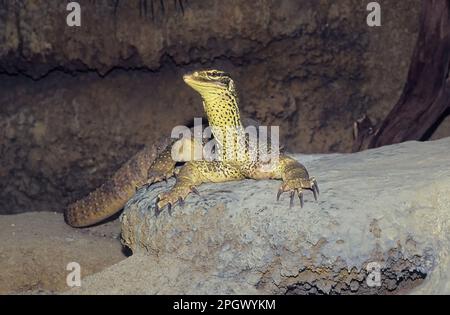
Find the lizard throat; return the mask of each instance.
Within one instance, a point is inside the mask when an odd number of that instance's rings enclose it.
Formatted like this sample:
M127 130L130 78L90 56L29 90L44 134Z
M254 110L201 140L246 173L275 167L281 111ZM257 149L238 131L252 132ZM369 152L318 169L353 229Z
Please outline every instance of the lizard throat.
M242 138L244 128L241 122L237 96L231 91L222 91L219 93L202 93L203 103L206 115L214 137L218 143L221 154L226 155L230 158L236 155L239 150L239 144L243 141Z
M242 127L240 116L237 97L230 92L226 91L219 93L210 93L202 95L204 108L207 117L210 125L219 128L238 127Z

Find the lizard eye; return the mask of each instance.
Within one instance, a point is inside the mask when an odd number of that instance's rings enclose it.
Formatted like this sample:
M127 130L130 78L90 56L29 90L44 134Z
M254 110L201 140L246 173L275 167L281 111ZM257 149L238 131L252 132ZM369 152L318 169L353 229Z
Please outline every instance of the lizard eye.
M216 79L218 77L218 73L216 72L212 72L208 74L208 78L212 79Z

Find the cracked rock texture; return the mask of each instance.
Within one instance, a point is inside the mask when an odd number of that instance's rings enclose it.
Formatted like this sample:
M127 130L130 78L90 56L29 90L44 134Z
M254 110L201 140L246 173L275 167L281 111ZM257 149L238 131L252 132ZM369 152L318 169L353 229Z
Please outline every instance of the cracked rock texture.
M450 219L450 138L426 143L409 142L354 154L312 155L296 155L318 180L321 190L319 201L315 202L310 194L306 194L304 209L297 205L290 210L287 194L277 203L275 197L279 182L250 180L199 186L200 196L193 195L188 197L184 208L176 207L171 217L166 210L155 218L154 205L156 194L169 188L162 184L139 190L128 203L122 216L122 241L133 250L134 256L99 273L86 278L81 289L71 293L180 293L297 294L320 293L330 294L373 293L450 293L449 227ZM367 267L374 263L381 268L380 286L371 287L367 283Z

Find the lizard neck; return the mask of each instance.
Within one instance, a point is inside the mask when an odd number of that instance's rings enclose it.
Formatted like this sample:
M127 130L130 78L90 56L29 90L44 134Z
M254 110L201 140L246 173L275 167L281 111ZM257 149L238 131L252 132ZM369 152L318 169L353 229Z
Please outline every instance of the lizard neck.
M209 93L205 95L202 95L204 108L207 118L212 129L213 134L219 143L223 143L224 137L228 132L240 132L242 127L239 109L239 103L237 95L231 91L222 91L219 93Z
M240 117L238 97L234 91L226 90L214 93L206 93L202 95L204 108L212 132L217 142L223 159L234 159L240 147L239 145L243 132L243 126Z

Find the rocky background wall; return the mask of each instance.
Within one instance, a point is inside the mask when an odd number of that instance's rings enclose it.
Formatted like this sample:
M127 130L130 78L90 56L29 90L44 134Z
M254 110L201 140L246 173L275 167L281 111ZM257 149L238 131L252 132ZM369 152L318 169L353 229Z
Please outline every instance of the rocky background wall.
M240 91L242 112L267 124L281 126L282 138L288 150L295 152L348 152L352 145L352 123L364 113L379 121L385 116L398 98L406 76L419 25L420 0L379 0L382 8L382 27L369 28L366 23L366 1L354 0L333 1L301 0L222 1L186 0L167 1L137 0L121 1L103 0L79 1L82 8L82 26L70 28L66 24L66 1L0 0L0 213L14 213L28 211L62 211L69 202L81 197L99 185L138 149L170 131L173 126L203 115L199 97L182 82L182 74L194 69L215 67L232 72ZM441 137L450 134L440 130Z

